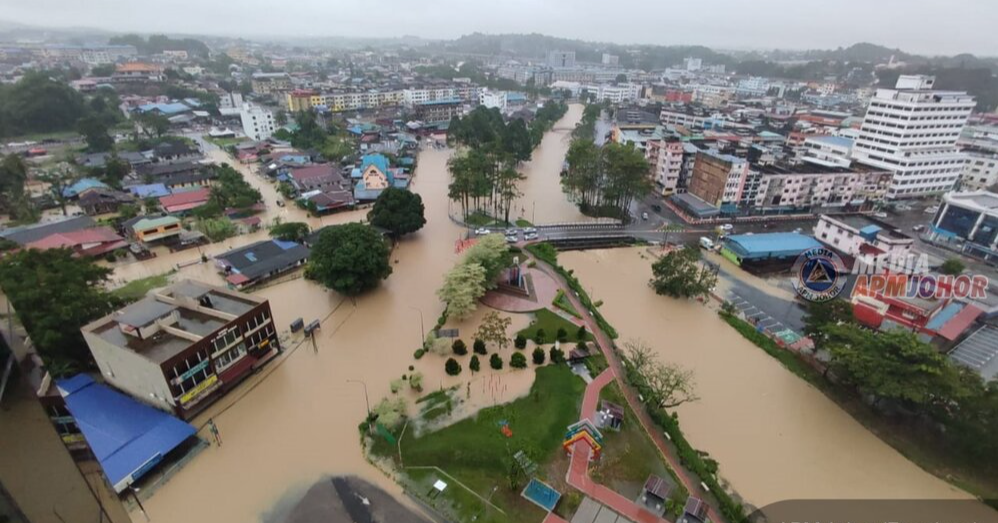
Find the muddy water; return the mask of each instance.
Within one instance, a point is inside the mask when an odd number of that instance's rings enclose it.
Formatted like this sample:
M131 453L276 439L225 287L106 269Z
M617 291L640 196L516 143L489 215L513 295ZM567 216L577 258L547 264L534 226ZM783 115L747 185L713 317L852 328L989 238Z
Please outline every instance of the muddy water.
M748 502L756 506L793 498L967 499L968 495L923 471L880 440L819 392L786 370L717 317L715 312L702 306L658 296L647 286L651 262L642 248L560 254L561 262L594 291L594 300L603 300L602 312L621 334L621 342L639 337L655 348L662 359L694 370L700 401L678 408L682 426L692 444L719 461L721 474Z
M573 128L581 120L583 108L581 104L571 104L566 114L544 138L539 146L533 151L531 160L523 165L520 172L527 178L519 184L523 195L514 206L511 215L517 218L523 218L534 223L545 224L576 221L585 219L574 204L568 201L561 188L560 175Z
M296 317L322 320L317 352L305 343L238 389L238 402L226 397L194 422L199 427L212 416L223 438L223 445L203 452L144 503L153 521L171 522L203 521L206 513L219 522L254 522L281 500L302 495L309 485L329 474L354 474L398 495L398 487L363 459L357 427L366 415L364 385L347 380L363 380L372 405L390 393L389 382L409 372L410 365L424 374L424 393L472 380L465 357L461 357L465 371L458 378L444 375L444 357L431 354L416 362L412 354L421 342L420 311L423 330L431 330L443 308L434 293L458 256L453 247L463 231L447 218L448 150L429 150L421 153L413 189L424 197L427 221L424 229L401 242L392 255L394 272L378 290L353 301L300 279L257 291L270 300L280 330ZM522 374L504 380L500 396L477 381L472 384L471 405L507 401L527 392L532 380ZM165 256L153 261L150 268L125 266L116 269L116 278L152 274L171 268L175 259ZM468 342L484 310L470 320L447 325L458 329ZM211 268L198 265L181 270L182 275L213 277ZM328 216L325 222L357 220L362 213ZM231 240L217 250L253 241L258 234ZM516 316L511 331L527 323L527 316ZM197 256L197 251L186 251L175 258L187 260ZM482 380L492 372L486 365L475 379ZM142 515L134 514L134 521L143 521ZM417 394L405 390L406 398Z

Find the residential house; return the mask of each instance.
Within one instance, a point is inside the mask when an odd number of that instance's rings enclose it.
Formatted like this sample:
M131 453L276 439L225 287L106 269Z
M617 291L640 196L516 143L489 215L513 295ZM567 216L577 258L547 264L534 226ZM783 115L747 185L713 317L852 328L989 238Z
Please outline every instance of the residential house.
M161 183L171 191L188 188L210 186L215 178L214 172L210 169L206 169L200 164L188 161L183 162L152 164L141 166L136 169L136 174L144 185Z
M229 285L237 289L248 287L304 266L310 254L309 248L297 243L273 239L256 242L246 246L231 250L215 257L216 266L224 276Z
M173 214L183 214L188 212L207 203L210 199L210 188L200 188L184 192L179 192L159 198L161 207L166 213Z
M81 155L76 158L76 164L82 167L89 168L96 168L101 169L105 167L107 160L113 156L112 153L104 152ZM150 163L150 160L142 154L138 152L127 151L116 153L118 158L129 163L132 168L142 165Z
M56 221L40 223L7 229L0 231L0 237L14 242L24 246L54 234L72 232L91 228L96 226L96 222L88 216L72 216Z
M27 244L27 248L43 250L58 248L67 248L73 251L75 257L101 256L127 247L127 242L110 228L106 227L91 228L68 232L55 233Z
M178 238L183 230L181 220L173 216L139 216L124 222L123 227L127 234L139 241L144 243L163 242Z
M159 144L152 149L153 158L158 162L174 162L198 159L202 158L199 150L185 142L177 141L171 141Z
M380 154L369 154L362 158L360 166L352 171L351 176L355 183L354 190L354 196L357 201L374 201L387 187L407 188L410 180L409 176L403 173L403 169L395 169L391 168L387 157Z
M103 188L97 188L84 192L79 198L77 204L85 214L92 216L102 214L117 212L122 205L135 203L135 198L129 193Z

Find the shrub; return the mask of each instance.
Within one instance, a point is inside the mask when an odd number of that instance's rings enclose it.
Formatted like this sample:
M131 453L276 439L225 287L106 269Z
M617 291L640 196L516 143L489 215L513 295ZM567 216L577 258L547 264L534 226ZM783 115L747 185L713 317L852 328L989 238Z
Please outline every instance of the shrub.
M408 370L411 371L409 372L414 371L414 367L413 365L409 365Z
M549 357L551 362L557 364L563 363L565 361L564 352L560 349L552 347L549 353Z
M514 340L514 347L521 350L526 348L527 340L522 334L517 334Z
M543 344L546 339L546 333L542 327L536 331L534 338L534 342L537 344Z
M499 370L503 368L503 362L501 358L498 354L495 353L490 356L490 366L492 369ZM519 352L515 354L520 354Z
M418 372L411 375L409 381L410 388L418 392L422 392L422 388L423 374Z
M473 344L473 349L476 354L486 355L488 353L485 342L480 339L476 339Z
M453 342L452 346L452 350L455 355L461 356L466 355L468 351L465 343L460 339L458 339Z
M580 342L586 341L585 340L587 336L587 331L585 325L581 325L583 326L580 326L576 334L576 340Z
M545 352L542 348L538 347L533 351L532 356L533 363L536 365L540 365L544 364L545 358Z
M414 353L414 358L418 360L422 358L425 353L425 349L421 348L417 349Z
M568 334L566 330L563 328L559 328L556 334L556 338L559 342L563 343L567 341Z
M527 362L526 358L523 353L518 352L514 352L510 358L510 367L512 368L521 369L527 367Z
M392 394L397 394L401 389L404 383L404 379L393 380L390 384L390 387Z
M479 359L477 355L473 355L470 360L469 367L472 372L478 372L480 369L480 363Z
M462 368L460 364L453 358L448 358L445 364L445 370L448 375L455 376L461 373Z
M579 341L581 342L577 343L576 348L578 351L583 352L583 353L588 352L589 349L587 343L583 341Z

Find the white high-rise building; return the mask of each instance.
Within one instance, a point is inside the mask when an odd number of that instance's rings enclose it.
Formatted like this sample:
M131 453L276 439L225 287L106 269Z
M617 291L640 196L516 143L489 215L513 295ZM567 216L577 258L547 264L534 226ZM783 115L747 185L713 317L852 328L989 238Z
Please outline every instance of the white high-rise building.
M963 171L965 156L956 148L956 143L976 103L974 98L965 92L933 90L934 77L918 75L901 75L894 89L879 89L871 100L852 153L853 160L863 164L890 171L894 174L887 194L888 199L903 199L941 193L951 190Z
M248 103L245 103L241 106L240 115L243 130L246 136L254 140L264 140L268 138L275 132L276 128L274 117L272 112L268 109Z

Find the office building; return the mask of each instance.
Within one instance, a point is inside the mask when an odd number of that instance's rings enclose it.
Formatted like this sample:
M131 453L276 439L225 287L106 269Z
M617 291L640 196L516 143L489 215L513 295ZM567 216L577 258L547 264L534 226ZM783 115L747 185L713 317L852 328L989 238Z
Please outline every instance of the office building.
M152 293L141 300L85 326L81 330L104 379L119 389L144 402L185 419L191 418L272 357L280 347L268 300L253 295L227 290L191 280L184 280Z
M959 186L961 191L976 191L989 189L998 183L998 153L984 149L968 148L962 151L966 156L966 162L960 177L960 182Z
M290 77L287 73L254 73L251 78L251 85L253 93L258 94L273 94L292 89Z
M749 164L747 160L730 155L708 151L697 153L696 159L688 191L710 205L716 206L736 204L741 200L743 191L749 172Z
M993 257L998 255L998 194L985 191L974 191L972 192L954 192L944 195L942 204L932 221L932 227L929 234L936 241L965 241L964 249L974 251Z
M575 51L558 51L556 50L547 52L547 58L546 63L549 67L556 68L574 68L576 65Z
M250 103L244 103L241 108L240 113L240 117L244 133L250 138L258 141L267 139L275 132L276 126L273 114L270 110Z
M934 90L934 77L917 75L901 75L894 89L878 89L871 100L852 154L855 161L880 169L890 170L894 175L887 195L889 199L913 198L950 191L963 173L965 157L956 147L956 143L976 103L973 97L964 92Z
M607 66L615 66L619 65L619 56L605 53L602 54L602 59L601 64Z

